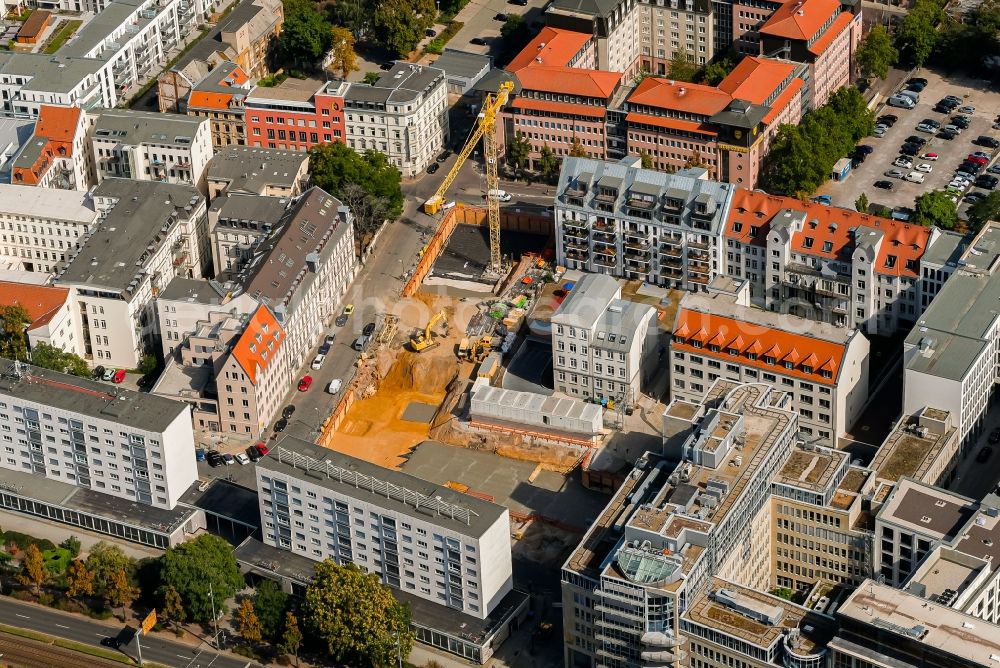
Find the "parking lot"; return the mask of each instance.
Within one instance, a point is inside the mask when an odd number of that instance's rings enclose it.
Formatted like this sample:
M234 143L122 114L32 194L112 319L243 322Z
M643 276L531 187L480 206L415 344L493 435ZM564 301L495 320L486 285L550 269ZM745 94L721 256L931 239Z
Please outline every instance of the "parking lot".
M852 209L860 193L865 193L870 202L892 208L913 206L916 198L926 192L945 189L965 157L976 150L995 155L995 151L972 144L972 140L982 135L1000 138L1000 131L990 128L1000 111L1000 94L990 91L987 83L982 80L949 74L945 76L925 68L914 75L927 79L928 85L920 94L920 100L913 109L883 106L876 110L876 115L893 114L899 119L881 138L869 137L859 142L872 146L875 151L842 182L830 181L816 192L830 196L834 205ZM945 126L958 111L946 115L933 110L936 103L949 94L962 100L961 104L975 107L969 128L950 141L914 129L923 119L932 119ZM900 146L913 134L929 141L919 153L937 153L936 162L913 158L914 168L921 163L931 164L932 172L925 174L924 183L912 183L900 178L886 177L885 172L895 168L892 163L900 154ZM890 191L874 188L874 182L884 180L892 182L894 188ZM968 206L960 201L960 214ZM914 170L902 168L903 174Z

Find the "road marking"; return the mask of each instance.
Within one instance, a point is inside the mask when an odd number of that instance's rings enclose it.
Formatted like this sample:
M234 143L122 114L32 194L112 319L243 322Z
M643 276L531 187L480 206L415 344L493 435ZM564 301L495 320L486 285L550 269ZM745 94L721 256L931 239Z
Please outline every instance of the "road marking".
M30 617L29 616L18 613L15 613L16 616L20 618L26 619L30 619Z
M185 659L189 658L188 655L181 655L177 654L179 655L175 655L179 658Z
M70 627L63 625L59 624L55 624L55 626L65 629L69 629Z

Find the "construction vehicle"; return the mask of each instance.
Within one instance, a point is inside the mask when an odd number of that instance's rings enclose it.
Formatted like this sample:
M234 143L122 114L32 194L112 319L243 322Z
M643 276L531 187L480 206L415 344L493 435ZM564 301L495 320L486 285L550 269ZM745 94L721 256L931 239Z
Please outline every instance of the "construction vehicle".
M439 345L435 338L433 330L437 323L446 317L446 313L442 310L432 316L428 323L423 331L418 333L410 339L410 346L414 352L423 352Z
M492 337L487 335L480 338L473 344L468 354L469 361L479 365L492 351Z
M498 274L502 272L502 264L500 248L500 229L499 218L500 194L498 171L499 158L496 135L496 117L499 111L506 103L513 88L512 81L503 81L495 95L487 95L474 130L460 152L456 161L433 196L424 203L423 210L429 215L436 215L442 208L445 202L445 194L456 177L462 166L481 138L483 138L486 180L487 206L491 255L490 270Z
M468 356L470 352L472 345L468 337L464 337L461 341L457 353L457 357L461 360L465 360Z

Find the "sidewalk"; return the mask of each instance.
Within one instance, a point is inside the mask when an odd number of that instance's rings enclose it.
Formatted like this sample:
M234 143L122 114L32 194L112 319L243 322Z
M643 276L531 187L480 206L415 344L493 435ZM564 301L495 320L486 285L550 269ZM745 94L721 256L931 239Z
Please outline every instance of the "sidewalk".
M75 536L81 541L81 557L85 555L93 545L99 542L111 543L121 548L126 555L138 559L161 556L162 551L152 548L147 548L137 544L120 540L81 528L53 522L44 519L31 517L10 512L3 512L0 516L0 527L4 530L12 530L27 534L41 539L47 539L58 545L71 535Z

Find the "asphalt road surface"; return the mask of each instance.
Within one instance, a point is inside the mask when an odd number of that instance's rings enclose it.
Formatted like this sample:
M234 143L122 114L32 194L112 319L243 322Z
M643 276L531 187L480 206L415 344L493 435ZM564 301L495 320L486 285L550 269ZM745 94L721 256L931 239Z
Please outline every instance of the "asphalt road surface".
M113 625L80 616L50 610L40 606L26 603L5 597L0 608L0 623L42 632L89 645L99 646L103 638L117 635L124 625ZM253 668L261 665L244 658L219 654L204 643L197 647L164 639L158 636L141 637L143 660L181 668ZM136 659L136 642L134 640L119 650Z

